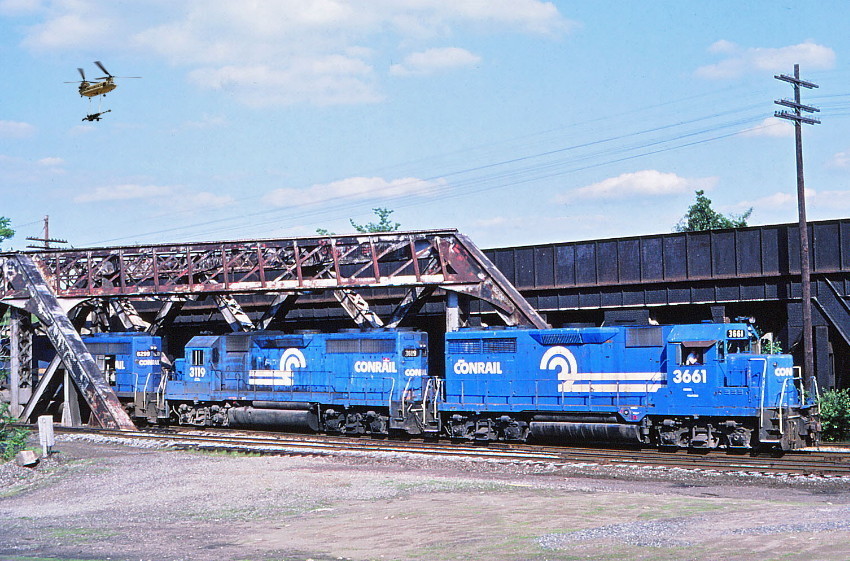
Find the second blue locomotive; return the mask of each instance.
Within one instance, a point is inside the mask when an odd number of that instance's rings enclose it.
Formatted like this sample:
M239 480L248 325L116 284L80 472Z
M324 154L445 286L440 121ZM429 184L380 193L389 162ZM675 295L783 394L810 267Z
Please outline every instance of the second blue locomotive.
M248 426L361 435L418 435L480 441L524 441L530 438L569 442L632 442L666 447L746 449L761 446L791 449L816 443L820 429L813 391L804 392L790 355L759 354L757 333L749 323L707 324L543 329L464 329L446 334L444 363L429 368L427 334L415 331L385 330L325 334L261 332L195 337L186 345L185 354L151 397L156 406L136 404L136 415L152 420L152 406L160 418L197 426Z

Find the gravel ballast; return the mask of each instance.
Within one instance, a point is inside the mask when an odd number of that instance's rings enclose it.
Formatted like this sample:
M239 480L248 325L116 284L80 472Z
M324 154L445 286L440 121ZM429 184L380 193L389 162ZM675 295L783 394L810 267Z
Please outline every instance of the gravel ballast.
M320 560L567 559L620 560L847 560L850 556L850 482L842 478L770 477L691 470L616 468L591 465L553 466L544 463L432 459L406 454L353 454L336 457L290 457L199 453L60 436L56 445L58 452L32 469L9 463L0 465L0 559L173 560Z

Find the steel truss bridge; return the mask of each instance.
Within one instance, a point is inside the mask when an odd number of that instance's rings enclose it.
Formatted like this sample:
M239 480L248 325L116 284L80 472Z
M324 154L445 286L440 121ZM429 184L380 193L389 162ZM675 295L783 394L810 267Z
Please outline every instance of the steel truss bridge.
M438 288L446 292L446 330L457 329L467 323L469 299L479 300L498 314L507 325L547 326L546 322L478 248L467 237L452 229L337 236L95 248L30 252L0 253L0 303L12 308L9 336L12 406L23 420L33 420L63 388L64 392L63 418L67 424L80 424L80 405L87 406L91 414L90 422L107 428L130 429L136 428L78 335L82 326L94 317L94 324L105 329L111 319L119 321L125 329L157 333L175 319L187 302L210 296L233 331L264 329L275 319L286 315L300 295L329 291L351 319L360 327L395 327L410 314L415 313ZM56 356L33 389L32 336L37 331L45 334L56 351ZM362 292L377 288L391 288L399 295L392 313L382 318L371 309ZM269 303L259 320L253 321L237 302L236 295L267 294ZM158 307L154 321L145 321L136 309L140 302Z

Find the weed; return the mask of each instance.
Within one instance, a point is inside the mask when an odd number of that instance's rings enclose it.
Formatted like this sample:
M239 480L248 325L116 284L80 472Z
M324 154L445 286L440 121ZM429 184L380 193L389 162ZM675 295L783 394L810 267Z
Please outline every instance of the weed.
M0 403L0 459L7 461L12 459L17 453L25 448L30 431L28 429L12 426L18 420L11 415L8 404Z

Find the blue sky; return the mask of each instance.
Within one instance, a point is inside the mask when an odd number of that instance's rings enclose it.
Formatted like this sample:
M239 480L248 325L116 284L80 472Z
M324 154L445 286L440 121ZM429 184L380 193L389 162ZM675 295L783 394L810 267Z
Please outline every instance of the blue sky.
M753 206L751 225L796 221L793 126L772 118L776 99L792 97L791 85L772 78L800 63L802 77L821 86L803 93L803 102L820 107L822 124L803 129L809 219L850 216L850 41L850 1L548 2L533 0L336 0L198 1L0 0L0 55L4 84L0 98L0 215L9 217L18 235L3 246L21 249L41 232L42 216L50 215L50 236L66 238L74 247L312 235L317 228L350 233L349 217L360 224L373 220L373 207L389 207L404 229L459 228L483 248L669 232L693 202L695 189L705 189L718 211L737 214ZM81 98L76 91L77 66L97 78L96 59L116 76L134 76L102 99ZM85 123L83 115L110 108L101 122Z

